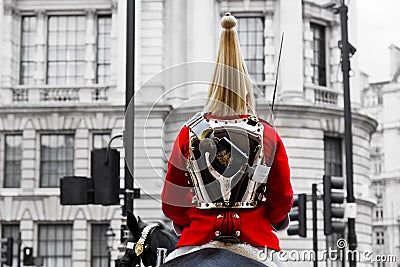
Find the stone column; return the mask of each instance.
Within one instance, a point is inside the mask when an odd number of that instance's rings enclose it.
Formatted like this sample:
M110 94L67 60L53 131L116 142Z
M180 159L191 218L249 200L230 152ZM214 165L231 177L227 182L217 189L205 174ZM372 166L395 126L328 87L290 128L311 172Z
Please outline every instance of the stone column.
M32 255L36 256L38 252L38 246L35 252L34 241L34 240L38 240L34 236L34 222L32 218L30 217L29 213L25 211L23 214L23 217L20 221L21 240L23 241L23 246L26 247L34 247L34 254Z
M341 40L341 35L340 22L336 17L330 25L330 37L328 42L329 58L327 58L327 62L329 65L329 69L330 71L328 79L331 87L339 92L343 91L341 64L340 66L341 55L341 51L338 47L338 40Z
M78 267L83 267L88 266L89 262L86 260L90 257L87 256L88 249L86 248L91 245L89 242L90 235L89 232L87 220L85 218L82 211L79 211L74 221L73 226L73 234L72 232L73 237L72 258L72 265Z
M303 85L304 81L303 62L303 32L302 9L302 0L294 0L290 1L280 1L280 32L285 32L283 54L281 59L279 83L280 87L280 97L285 101L290 101L291 103L303 101Z
M215 61L215 56L216 48L214 47L215 31L219 31L219 23L216 22L221 18L215 18L215 0L205 0L201 1L195 0L187 0L187 57L188 62L199 61ZM188 92L189 98L201 98L206 97L209 85L209 84L202 85L198 84L190 87L190 92ZM189 73L187 75L193 75L192 78L197 76Z
M6 88L10 88L13 83L13 62L14 64L13 56L14 48L13 50L14 20L15 6L7 1L4 5L4 15L2 21L3 25L2 26L2 35L3 35L1 40L3 44L2 49L2 57L1 59L2 63L0 64L2 77L1 82L1 86Z
M89 131L84 120L81 120L81 121L76 131L75 138L75 151L74 156L75 168L75 175L88 177L90 176L89 171L89 155L91 148L89 142Z
M265 43L264 48L265 64L264 68L265 76L265 81L268 83L273 83L275 79L276 66L275 59L275 46L274 44L275 40L274 35L275 35L274 31L273 12L268 12L265 14L264 23L264 41Z
M165 30L165 52L166 50L165 57L166 67L168 67L187 62L187 29L188 25L187 20L189 16L188 12L180 12L183 10L187 10L187 0L166 1L165 14L166 12L165 21L166 25ZM170 105L175 106L182 102L187 96L187 94L183 93L184 88L177 88L166 95L166 102ZM169 79L165 79L165 89L168 90L177 85L177 81L185 80L181 78L186 76L185 68L179 68L183 70L178 73L172 71L172 77Z
M37 10L36 13L36 22L37 20L36 27L37 27L36 34L36 71L34 75L35 84L46 84L46 40L47 36L46 31L46 14L44 10Z
M115 0L113 0L111 10L112 10L111 17L111 50L110 61L111 59L110 66L110 73L109 84L115 86L116 86L117 82L117 67L119 63L118 60L118 56L121 52L122 51L118 49L118 34L121 30L118 26L118 2Z
M313 36L310 25L310 19L309 15L304 17L303 26L304 50L304 85L307 85L312 84L313 68L312 69L313 51Z
M85 59L86 63L85 70L85 84L90 85L96 82L96 31L95 33L96 25L96 15L94 9L87 10L86 23L86 50Z
M24 127L22 138L22 148L23 146L22 154L22 158L21 167L22 171L21 176L21 187L23 191L33 192L34 188L39 186L40 180L39 176L37 182L35 178L37 177L36 173L36 160L37 156L36 143L36 132L34 128L33 124L30 119ZM40 160L40 155L37 159Z

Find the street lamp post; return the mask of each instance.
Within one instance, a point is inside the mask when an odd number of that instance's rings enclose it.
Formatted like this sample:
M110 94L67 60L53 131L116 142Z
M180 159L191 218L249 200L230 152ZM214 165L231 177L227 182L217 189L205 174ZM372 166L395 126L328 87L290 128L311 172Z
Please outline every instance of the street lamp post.
M111 267L111 254L114 240L115 234L112 229L110 225L109 225L107 229L105 234L106 236L107 245L108 261L108 266Z
M347 206L349 211L348 216L348 236L349 250L354 251L357 246L357 239L355 229L355 216L356 214L355 205L353 173L353 153L352 130L352 116L350 96L350 88L349 73L351 69L350 64L350 47L348 40L348 9L343 0L339 9L341 24L342 45L341 49L342 59L343 89L344 87L344 108L345 130L345 145L346 165L347 199L346 197ZM349 261L350 267L356 266L356 259L350 257Z
M355 228L356 204L354 194L353 165L353 152L352 129L352 117L350 93L350 77L349 73L351 69L350 62L350 56L355 53L356 49L348 42L348 8L344 0L340 0L340 6L336 8L336 2L328 3L323 6L326 8L333 8L340 15L341 33L341 41L339 41L339 46L341 50L341 55L342 59L341 64L343 79L344 114L345 132L345 145L346 167L346 186L347 191L346 206L348 222L348 235L347 239L349 246L348 248L351 252L355 250L357 246L357 240ZM356 267L356 260L354 257L350 257L349 262L350 267Z

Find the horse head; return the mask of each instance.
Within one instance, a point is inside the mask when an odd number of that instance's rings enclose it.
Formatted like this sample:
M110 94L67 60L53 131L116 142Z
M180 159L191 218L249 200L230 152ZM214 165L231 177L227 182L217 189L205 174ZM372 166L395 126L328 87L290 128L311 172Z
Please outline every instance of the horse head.
M177 242L178 238L172 229L166 227L164 223L159 222L147 223L143 222L140 217L136 218L134 214L128 211L127 218L127 225L132 235L131 239L127 241L125 255L120 259L120 267L133 267L140 264L140 259L145 266L156 266L157 258L157 248L166 248L168 253L174 250Z

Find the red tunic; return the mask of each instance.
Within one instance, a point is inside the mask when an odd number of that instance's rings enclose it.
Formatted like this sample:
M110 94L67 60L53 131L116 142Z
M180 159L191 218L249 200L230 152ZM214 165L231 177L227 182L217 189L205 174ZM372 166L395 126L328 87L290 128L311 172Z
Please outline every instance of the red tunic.
M186 169L186 165L189 152L189 128L185 126L181 129L174 143L169 162L164 186L161 196L163 213L176 224L184 228L177 246L202 245L217 238L216 233L225 236L238 236L242 242L255 246L268 247L276 250L280 250L278 238L272 228L271 224L277 224L286 218L292 206L293 200L293 193L290 181L290 171L284 146L281 139L274 128L264 122L263 142L265 156L275 152L267 183L266 201L253 209L218 209L202 210L191 205L192 194L189 190L190 186L188 173Z

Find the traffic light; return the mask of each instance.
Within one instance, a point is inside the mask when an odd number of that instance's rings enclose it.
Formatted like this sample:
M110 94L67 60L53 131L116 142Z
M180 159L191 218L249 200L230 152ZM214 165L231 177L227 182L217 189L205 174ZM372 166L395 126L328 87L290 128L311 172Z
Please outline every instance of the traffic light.
M293 205L292 210L289 214L290 219L291 223L298 220L298 224L292 225L290 225L287 231L288 235L298 235L302 237L306 237L307 235L307 226L306 222L307 220L306 213L307 209L306 204L307 199L306 194L299 194L294 196L294 201Z
M61 178L60 187L60 201L62 205L80 205L91 204L112 205L116 205L120 203L119 195L120 193L120 181L119 177L120 165L120 157L119 152L115 149L96 149L91 152L91 178L78 176L66 176Z
M0 262L8 266L12 266L13 258L13 238L11 237L7 237L9 238L2 238L1 241L1 258Z
M60 179L60 197L61 205L79 205L93 203L93 183L91 179L86 177L76 176L66 176Z
M343 189L344 185L344 179L341 177L332 177L324 174L323 179L323 191L324 211L324 234L329 235L333 233L343 233L345 228L345 222L336 219L343 219L345 209L343 203L345 198Z
M26 266L31 266L35 265L33 254L33 248L31 247L24 247L23 250L23 265Z
M120 155L117 149L96 149L91 152L91 176L93 180L94 184L94 204L111 205L115 205L120 203L119 197L120 181L119 177L120 167Z

